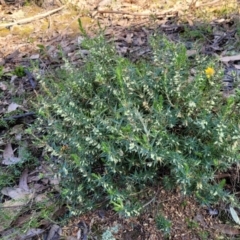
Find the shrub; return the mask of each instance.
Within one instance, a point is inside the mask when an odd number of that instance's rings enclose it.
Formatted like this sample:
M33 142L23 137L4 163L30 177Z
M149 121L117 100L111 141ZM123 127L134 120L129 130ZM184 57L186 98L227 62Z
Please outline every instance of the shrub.
M66 198L74 213L74 205L81 205L81 210L90 209L103 201L112 204L115 210L128 215L137 213L140 208L137 199L132 195L147 186L159 180L159 172L163 165L170 169L170 173L163 179L181 188L184 194L195 193L198 199L206 203L230 196L223 191L224 182L217 183L214 179L215 171L225 171L234 163L239 161L239 106L240 92L236 91L236 95L226 99L222 98L221 87L222 70L218 71L212 76L206 75L205 70L217 65L217 61L204 57L198 56L192 61L187 58L185 47L181 44L175 44L162 37L153 37L151 41L152 51L152 60L133 63L117 54L113 46L105 41L101 34L93 39L87 39L82 43L82 47L89 50L88 56L84 58L85 65L77 69L66 61L65 65L54 73L41 81L42 86L46 93L41 100L39 126L45 126L47 149L59 157L62 195ZM195 73L191 77L191 68Z
M157 228L164 233L165 236L170 234L171 228L171 222L165 218L162 214L158 214L155 219Z

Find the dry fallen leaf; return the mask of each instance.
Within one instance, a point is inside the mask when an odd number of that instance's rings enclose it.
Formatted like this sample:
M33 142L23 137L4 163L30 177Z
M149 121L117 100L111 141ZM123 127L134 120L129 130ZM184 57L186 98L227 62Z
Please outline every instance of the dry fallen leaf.
M23 189L24 191L29 192L29 188L27 184L28 173L28 169L25 169L22 174L19 181L19 188Z
M128 33L126 37L125 40L128 44L131 44L133 41L133 33L129 33L129 35Z
M20 240L31 239L38 236L44 232L45 231L44 229L40 229L32 228L33 229L29 229L27 232L27 233L24 234L17 237L19 238L16 238Z
M0 218L0 231L4 230L10 226L10 225L16 218L21 211L24 206L28 204L30 200L34 197L34 194L30 192L27 192L20 188L12 188L8 187L10 188L3 188L1 192L3 194L13 199L6 201L2 204L0 204L1 211Z
M195 221L199 222L202 226L207 227L207 225L202 214L197 214L194 218Z
M14 156L14 152L13 151L12 146L9 142L5 147L3 154L3 159L2 164L6 165L10 165L15 164L21 161L21 158L17 157Z
M233 235L238 235L240 234L240 230L236 228L235 228L232 226L225 224L216 224L212 227L215 229L224 234Z
M62 233L62 229L58 225L54 224L51 228L47 237L47 240L56 240L60 239L60 237Z
M15 187L6 187L1 190L1 192L2 194L7 196L15 200L20 199L25 199L27 195L31 194L30 193L29 191L25 191L24 189L17 187L13 188Z
M240 60L240 53L239 55L231 56L225 56L220 58L220 61L225 62L225 63L231 61L235 61Z
M16 141L20 141L22 138L22 134L20 133L15 135L15 139Z
M29 57L32 61L33 60L39 59L40 55L38 54L34 54Z
M3 91L7 90L7 85L2 82L0 82L0 89Z
M42 194L37 195L35 199L36 202L45 202L45 203L50 201L51 200L47 197L46 193L42 193Z
M234 64L234 67L239 70L240 70L240 65Z
M51 178L50 179L50 184L53 185L54 185L55 190L60 191L59 182L60 184L60 178L59 178L55 176Z
M8 106L7 113L9 113L16 110L17 108L21 106L22 105L19 105L15 103L12 103Z
M15 19L19 19L23 18L25 14L24 13L22 10L17 10L19 11L14 11L11 15L12 18Z
M197 51L195 50L187 50L186 53L187 57L189 57L193 56L197 54Z
M235 208L230 207L229 211L230 209L230 213L233 219L236 223L240 225L240 221L237 213L234 209Z

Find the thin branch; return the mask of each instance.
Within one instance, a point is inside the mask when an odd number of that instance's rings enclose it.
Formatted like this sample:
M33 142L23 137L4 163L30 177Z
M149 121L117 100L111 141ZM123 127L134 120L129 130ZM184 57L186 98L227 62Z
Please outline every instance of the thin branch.
M164 12L160 13L134 13L122 11L118 11L104 10L98 10L97 13L102 13L117 14L127 15L140 16L161 16L165 15L169 12L171 12L171 10L169 11ZM172 17L176 15L176 14L174 15L169 15L169 17ZM176 9L173 13L177 13Z
M12 121L20 118L24 118L24 117L36 115L37 114L33 112L30 112L22 114L11 116L12 117L2 118L2 120L7 121Z
M31 17L23 19L10 23L8 23L0 24L0 28L10 27L16 25L28 23L39 19L44 18L61 10L64 8L65 8L65 6L61 6L63 7L60 7L56 9L54 9L50 11Z
M156 196L154 196L151 200L142 206L142 209L149 205L150 204L154 201L156 200Z

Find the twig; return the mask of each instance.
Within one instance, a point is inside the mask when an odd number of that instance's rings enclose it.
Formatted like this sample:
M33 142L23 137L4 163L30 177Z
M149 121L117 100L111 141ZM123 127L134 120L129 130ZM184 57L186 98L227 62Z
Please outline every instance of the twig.
M166 15L171 13L175 15L169 15L169 17L173 17L180 11L178 10L184 10L181 7L179 8L174 7L174 8L169 9L161 12L159 13L134 13L122 11L118 11L104 10L98 10L97 13L101 13L118 14L126 15L141 16L161 16ZM221 0L214 0L211 2L205 3L198 6L195 7L198 8L204 6L209 6L217 3ZM190 6L189 7L190 9Z
M160 190L158 187L156 194L155 195L151 200L144 204L141 208L142 209L149 205L150 204L154 201L155 201L157 196L158 196Z
M63 7L60 7L56 9L54 9L50 11L46 12L42 14L36 15L36 16L23 19L10 23L8 23L0 24L0 28L9 27L16 25L28 23L39 19L44 18L61 10L64 8L65 8L65 6L61 6Z
M29 112L27 113L22 114L11 116L12 117L3 118L2 120L6 121L10 121L15 120L20 118L24 118L24 117L36 115L37 114L33 112Z
M161 16L165 15L169 12L172 12L170 11L159 13L134 13L122 11L117 11L103 10L99 10L96 12L101 13L117 14L127 15L140 16ZM174 15L169 15L169 17L172 17L176 15ZM177 12L176 10L173 12Z
M151 200L142 206L142 210L144 208L150 204L155 200L156 200L156 196L154 196Z
M24 204L22 205L8 206L0 206L0 209L9 208L17 208L21 207L22 208L28 206L28 204Z

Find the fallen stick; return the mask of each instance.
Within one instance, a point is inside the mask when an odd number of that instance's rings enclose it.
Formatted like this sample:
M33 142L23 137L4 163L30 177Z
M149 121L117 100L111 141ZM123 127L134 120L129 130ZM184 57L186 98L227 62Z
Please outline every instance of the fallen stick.
M162 16L167 14L167 12L159 13L132 13L123 11L119 11L103 10L98 10L97 13L102 13L117 14L127 15L140 16ZM176 15L171 15L174 16ZM175 12L177 12L176 10Z
M11 121L16 120L20 118L23 118L29 116L33 116L37 114L33 112L27 112L27 113L16 115L10 117L2 118L2 120L7 121Z
M63 7L60 7L56 9L54 9L45 13L37 15L36 16L23 19L10 23L8 23L0 24L0 28L4 28L9 27L16 25L28 23L39 19L44 18L61 10L64 8L65 8L65 6L61 6Z

